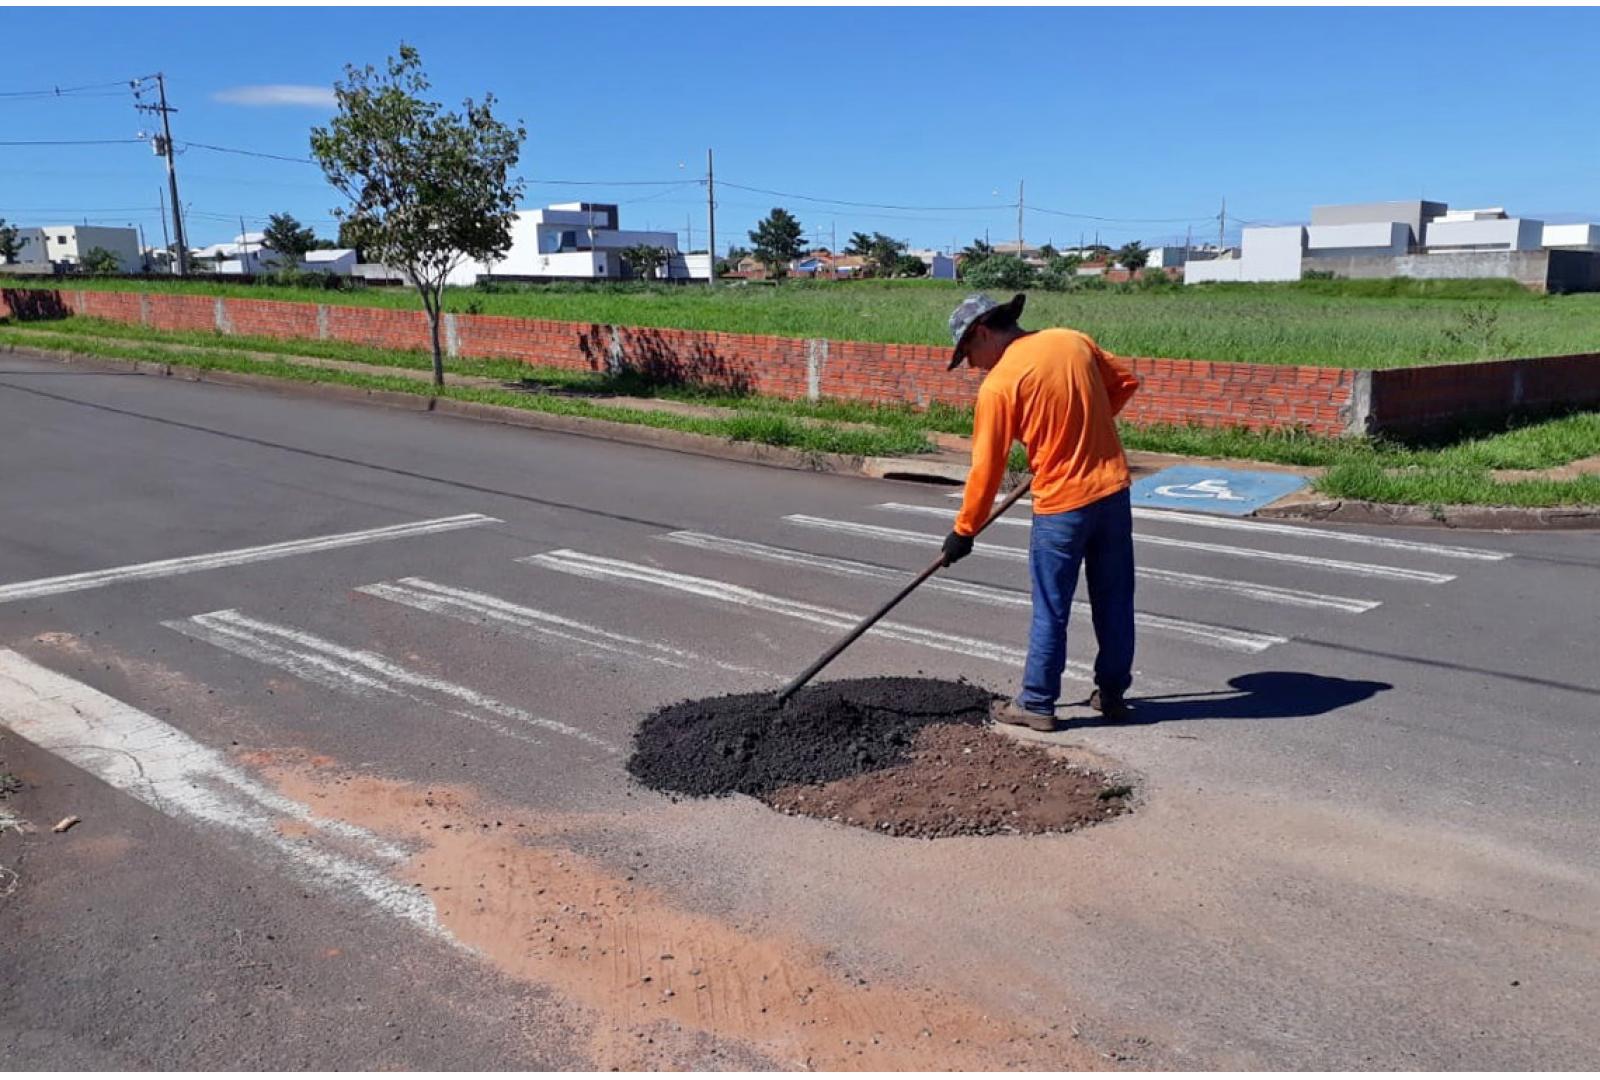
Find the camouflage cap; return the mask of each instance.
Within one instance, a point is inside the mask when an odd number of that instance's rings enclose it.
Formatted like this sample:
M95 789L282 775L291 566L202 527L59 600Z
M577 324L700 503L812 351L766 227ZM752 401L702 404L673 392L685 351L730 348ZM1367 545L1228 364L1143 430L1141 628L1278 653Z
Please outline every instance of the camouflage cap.
M979 293L966 297L949 318L949 328L955 348L947 370L954 370L965 358L965 348L970 330L997 311L1007 311L1013 321L1020 316L1025 302L1025 294L1018 293L1006 304L1001 305L985 294Z

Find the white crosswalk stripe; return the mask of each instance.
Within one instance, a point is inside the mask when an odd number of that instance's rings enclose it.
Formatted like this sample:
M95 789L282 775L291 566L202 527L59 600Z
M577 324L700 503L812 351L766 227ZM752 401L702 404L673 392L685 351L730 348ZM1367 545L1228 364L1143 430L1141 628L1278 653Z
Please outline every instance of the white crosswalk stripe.
M798 566L830 574L892 581L906 578L905 572L865 563L816 555L806 552L694 531L680 531L665 535L665 539L696 549L752 558L779 564ZM1285 637L1174 618L1140 611L1135 614L1136 623L1143 628L1237 652L1256 653L1287 641ZM921 586L926 591L997 606L1030 608L1032 601L1029 593L936 576ZM1087 602L1074 602L1074 611L1081 614L1088 612Z
M166 627L244 657L288 671L304 679L336 691L357 696L384 694L420 702L478 723L503 736L527 742L542 743L537 733L560 734L610 753L619 753L618 748L586 731L536 715L461 685L409 670L376 653L346 647L305 632L224 610L162 623ZM443 704L439 697L456 704Z
M1380 607L1381 601L1324 594L1303 590L1139 565L1135 571L1140 578L1188 589L1215 591L1266 602L1304 608L1337 610L1357 614ZM817 517L810 515L794 514L785 516L784 521L803 527L895 543L936 548L942 544L942 537L903 529ZM1028 549L980 542L974 545L974 554L1023 562L1028 560Z
M521 562L596 581L627 581L675 591L723 603L759 610L833 630L849 630L859 621L860 615L786 598L721 581L663 570L655 567L563 549L521 558ZM867 632L870 636L988 660L1014 667L1023 665L1027 651L1017 647L885 620ZM1078 679L1090 679L1093 673L1087 666L1069 661L1067 672Z
M271 560L402 538L422 536L496 523L499 519L480 514L464 514L455 516L213 553L175 558L23 582L0 586L0 602L30 599L103 587L129 581L146 580Z
M1134 518L1196 527L1289 536L1299 539L1340 542L1450 558L1489 561L1502 561L1513 557L1511 553L1485 549L1333 530L1275 521L1226 517L1209 513L1134 506L1131 511ZM1032 501L1024 497L1016 505L1020 508L1031 507ZM963 492L954 492L947 497L959 499L963 497ZM903 504L880 504L880 508L898 507Z
M411 853L352 824L325 819L248 775L225 756L157 718L9 650L0 650L0 725L169 817L185 818L240 834L278 855L302 878L359 896L382 910L434 933L442 933L433 904L426 895L396 881L391 875ZM283 830L287 822L310 826L314 832Z
M532 638L553 638L593 650L679 669L708 666L736 673L778 679L776 674L704 656L691 650L621 634L566 617L507 601L486 593L443 585L425 579L413 577L358 587L356 591L427 612L440 614L478 625L504 627Z
M1328 571L1367 577L1433 584L1442 584L1455 580L1456 575L1439 572L1326 558L1319 556L1252 548L1247 548L1140 533L1135 533L1134 538L1137 543L1237 557L1306 566ZM950 521L955 515L945 508L899 503L880 504L880 509L935 517ZM1002 517L998 523L1029 528L1032 522L1027 518Z

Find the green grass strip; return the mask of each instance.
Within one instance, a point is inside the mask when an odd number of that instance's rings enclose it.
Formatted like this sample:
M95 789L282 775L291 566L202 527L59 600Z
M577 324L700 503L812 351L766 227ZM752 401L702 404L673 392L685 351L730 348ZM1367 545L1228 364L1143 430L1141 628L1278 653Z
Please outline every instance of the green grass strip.
M262 375L299 382L332 384L504 406L549 414L592 418L645 427L668 429L806 451L862 456L898 456L928 452L932 447L919 432L892 429L870 430L802 425L783 417L749 413L723 418L706 418L622 408L569 397L486 388L451 386L439 388L408 378L303 366L284 361L244 359L226 350L175 353L159 346L107 342L0 327L0 342L21 347L55 348L96 357L142 360L191 368Z

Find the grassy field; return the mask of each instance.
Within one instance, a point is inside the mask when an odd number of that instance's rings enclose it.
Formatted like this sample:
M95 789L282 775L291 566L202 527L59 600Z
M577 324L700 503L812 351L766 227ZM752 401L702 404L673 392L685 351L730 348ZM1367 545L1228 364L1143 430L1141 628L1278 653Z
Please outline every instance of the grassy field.
M1291 430L1266 433L1199 428L1122 426L1123 441L1130 449L1319 467L1326 470L1316 487L1329 496L1420 505L1502 505L1525 506L1600 505L1600 478L1497 480L1492 470L1540 470L1600 454L1600 413L1588 411L1429 444L1322 438ZM512 361L451 360L450 372L531 384L537 392L458 387L446 390L446 396L561 414L587 416L808 450L887 456L927 452L931 432L971 433L971 410L946 407L931 411L839 401L800 402L758 397L732 397L690 387L652 384L635 375L618 376L532 367ZM398 352L333 342L293 342L192 332L165 332L75 317L55 322L0 326L0 343L271 375L301 381L330 382L417 394L431 393L431 387L396 375L295 366L288 358L303 356L412 371L427 369L431 361L422 351ZM724 407L733 414L713 419L643 412L606 405L604 397L617 394L668 399ZM251 352L285 357L283 361L262 363L242 355ZM200 350L175 352L177 344ZM594 397L568 397L574 390Z
M1281 285L1224 285L1124 291L1030 292L1025 326L1076 326L1122 355L1372 368L1600 350L1600 294L1550 297L1532 294L1511 282L1311 281ZM445 306L453 311L589 322L855 340L947 345L947 316L967 290L957 282L729 284L717 290L639 286L568 286L468 288L449 290ZM266 286L106 279L71 282L73 287L157 292L172 291L351 305L417 308L414 290L362 289L347 292Z

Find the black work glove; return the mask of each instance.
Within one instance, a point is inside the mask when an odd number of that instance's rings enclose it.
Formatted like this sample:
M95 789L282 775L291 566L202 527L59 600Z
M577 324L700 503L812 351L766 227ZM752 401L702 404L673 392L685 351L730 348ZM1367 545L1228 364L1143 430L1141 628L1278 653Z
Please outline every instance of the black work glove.
M975 538L952 531L943 542L944 566L949 567L972 552Z

